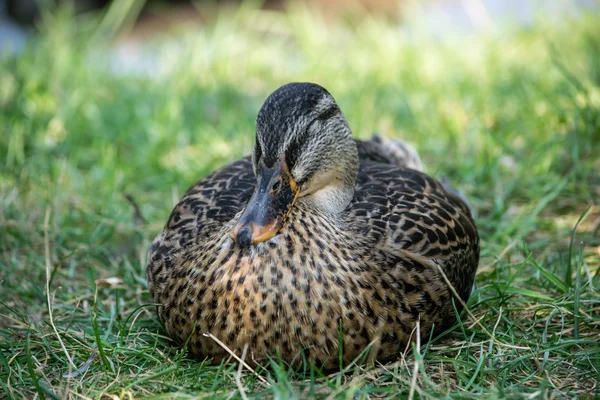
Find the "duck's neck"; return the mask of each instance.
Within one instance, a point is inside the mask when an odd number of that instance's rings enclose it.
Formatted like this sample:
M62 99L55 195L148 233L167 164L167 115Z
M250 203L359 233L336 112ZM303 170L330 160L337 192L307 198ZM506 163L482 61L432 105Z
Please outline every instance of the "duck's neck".
M334 217L342 213L347 207L354 197L354 186L357 178L359 161L356 146L353 139L346 148L344 154L337 154L331 157L321 166L323 171L328 171L317 175L311 181L309 187L299 200L308 206L318 210L326 215Z
M333 217L342 213L351 201L354 195L353 187L347 187L336 185L329 185L310 196L302 199L301 200L310 207L318 210L324 214Z

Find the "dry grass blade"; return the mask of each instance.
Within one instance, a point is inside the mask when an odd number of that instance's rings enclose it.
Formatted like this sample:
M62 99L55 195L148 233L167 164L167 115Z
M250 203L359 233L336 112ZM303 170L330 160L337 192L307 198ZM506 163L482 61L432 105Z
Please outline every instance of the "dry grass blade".
M49 236L49 230L50 208L47 208L44 221L44 242L45 256L46 278L46 298L50 324L59 342L63 352L69 363L69 367L73 370L77 370L77 367L73 361L56 327L53 316L53 309L50 292L50 283L52 272L52 267L50 247Z
M259 374L248 364L244 360L238 356L228 347L221 341L211 333L204 333L203 335L213 340L221 347L225 350L237 361L252 373L262 383L267 387L271 386L269 382L265 378Z
M419 369L418 359L416 359L414 363L413 370L413 374L411 380L409 395L408 399L413 400L416 388ZM420 329L420 321L418 319L415 327L416 345L415 350L420 356L420 349L421 343L420 336L421 338Z
M476 322L476 325L478 325L486 335L498 345L514 349L525 350L529 350L529 347L517 346L505 343L497 339L474 315L459 295L439 264L433 262L429 262L430 266L437 268L447 285L453 294L455 299L461 304L463 308L468 314L471 319Z
M488 264L482 266L478 268L478 273L485 272L486 272L492 269L499 261L503 259L506 254L515 246L517 242L516 241L512 241L505 247L495 259L494 261Z
M238 389L243 400L248 400L244 387L241 380L242 372L243 367L245 358L246 358L248 347L247 343L244 347L241 358L241 362L238 365L237 373L236 374L235 378Z

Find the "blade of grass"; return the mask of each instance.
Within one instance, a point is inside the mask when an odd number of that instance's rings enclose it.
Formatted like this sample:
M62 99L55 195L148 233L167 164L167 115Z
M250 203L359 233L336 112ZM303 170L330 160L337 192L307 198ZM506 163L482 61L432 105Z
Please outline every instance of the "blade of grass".
M114 373L114 367L112 363L108 358L105 352L104 345L100 331L98 323L97 309L98 297L98 291L100 287L96 286L94 297L92 325L93 330L97 348L100 355L103 363L106 369L112 373Z
M559 290L560 292L565 293L568 291L568 286L563 282L553 273L546 268L542 267L535 259L531 254L527 258L531 260L532 265L551 283L553 284L555 288ZM524 244L525 251L528 252L526 245Z
M573 309L574 317L574 335L577 340L581 337L579 336L580 328L580 321L579 319L581 291L581 272L583 257L583 243L581 243L579 252L577 268L576 269L576 275L574 297Z
M40 386L33 362L33 357L31 351L31 342L30 340L31 334L29 331L26 337L26 348L27 364L28 370L34 386L37 392L41 399L45 399L45 393ZM32 329L33 331L33 326Z
M497 286L504 294L509 295L515 295L515 294L536 299L541 300L549 301L549 302L553 301L553 298L547 295L537 292L533 290L523 288L511 286L503 284L498 284Z
M571 235L568 249L568 253L567 268L565 274L565 281L568 287L572 287L572 252L574 239L579 225L583 220L593 205L589 205L580 216L577 221L571 233Z

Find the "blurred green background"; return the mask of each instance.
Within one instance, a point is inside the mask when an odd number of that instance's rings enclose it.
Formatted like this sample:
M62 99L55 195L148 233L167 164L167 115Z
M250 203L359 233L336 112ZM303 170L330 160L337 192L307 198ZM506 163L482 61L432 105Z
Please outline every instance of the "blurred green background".
M29 18L18 17L7 6L1 22L0 107L0 385L7 398L133 396L164 395L168 397L213 396L334 397L407 396L412 392L421 397L597 396L600 361L600 281L600 20L596 1L522 2L515 1L213 2L148 2L124 0L93 10L77 2L45 3ZM469 303L472 315L403 363L326 377L279 368L265 373L271 386L262 386L251 373L238 375L235 363L212 367L189 359L170 344L153 313L144 276L148 244L161 229L176 201L191 184L212 170L252 152L255 115L269 93L289 81L313 81L326 87L337 100L356 136L366 138L376 132L415 144L431 176L446 176L472 203L482 238L482 258L475 291ZM413 384L413 364L421 371Z

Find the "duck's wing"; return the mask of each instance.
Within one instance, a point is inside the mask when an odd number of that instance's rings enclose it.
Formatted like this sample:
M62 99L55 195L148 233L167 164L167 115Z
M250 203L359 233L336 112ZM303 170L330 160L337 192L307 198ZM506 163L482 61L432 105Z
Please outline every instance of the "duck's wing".
M397 262L406 262L407 258L416 263L415 269L429 268L425 265L432 261L441 266L463 299L468 297L479 258L479 237L468 207L459 197L447 190L435 179L415 170L369 161L362 161L360 167L355 192L355 197L349 209L349 215L352 220L359 221L362 226L362 236L371 238L374 251L382 254L392 266ZM405 259L398 261L398 257Z
M252 194L256 184L256 179L252 168L251 157L247 156L224 167L212 173L195 184L186 192L178 205L173 211L167 224L168 229L171 222L175 222L187 217L193 217L199 233L204 236L209 235L231 219L246 206Z
M256 184L256 179L253 173L250 157L245 157L214 172L199 181L190 188L173 210L164 229L154 241L149 252L148 279L152 285L152 277L159 268L166 266L179 255L189 251L190 246L200 246L208 241L223 228L224 224L231 220L236 214L242 210L249 200Z

